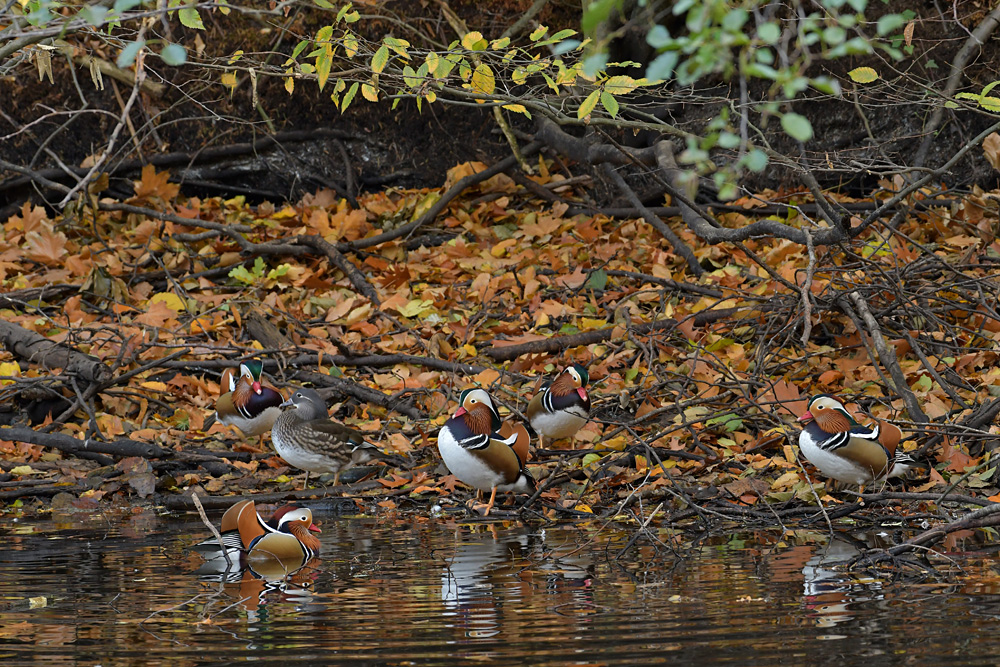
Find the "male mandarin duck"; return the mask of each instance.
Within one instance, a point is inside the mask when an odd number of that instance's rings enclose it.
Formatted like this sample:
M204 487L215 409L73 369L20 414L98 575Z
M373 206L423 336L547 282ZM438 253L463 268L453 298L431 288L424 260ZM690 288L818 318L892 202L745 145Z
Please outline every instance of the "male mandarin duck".
M483 492L490 490L491 496L483 515L488 515L494 504L497 491L531 493L535 491L535 481L524 466L528 456L529 434L522 424L511 425L503 423L488 393L482 389L475 388L463 391L460 397L460 406L438 433L437 441L440 454L449 471L461 481Z
M261 383L263 364L260 360L250 360L240 365L239 379L229 368L223 375L221 386L229 391L218 398L216 405L216 419L228 426L236 426L245 437L261 436L272 427L273 423L281 413L280 406L284 398L278 391Z
M344 425L331 421L325 401L314 389L302 388L295 391L290 399L281 403L281 408L287 408L272 425L272 442L276 451L289 465L306 471L305 485L311 472L336 474L335 485L339 482L339 476L342 471L375 458L385 459L389 457L378 450L376 446L365 441L360 433Z
M320 552L320 542L312 533L321 531L313 522L311 510L293 504L285 505L277 510L269 521L265 522L256 510L254 500L244 500L233 505L224 514L221 524L221 537L226 552L240 561L268 559L277 559L287 564L300 566ZM198 544L195 548L210 558L224 558L217 539L211 538Z
M873 427L861 426L855 421L842 402L833 396L822 394L810 398L806 412L797 420L806 424L799 438L800 451L824 475L842 482L857 484L862 492L865 486L875 481L903 476L906 472L920 464L909 455L896 449L902 437L902 431L891 423L876 420Z
M539 435L539 446L542 446L542 437L547 436L555 439L570 438L588 422L591 404L586 388L589 381L588 371L581 364L574 364L564 369L551 383L543 386L543 391L532 398L525 412L531 426Z

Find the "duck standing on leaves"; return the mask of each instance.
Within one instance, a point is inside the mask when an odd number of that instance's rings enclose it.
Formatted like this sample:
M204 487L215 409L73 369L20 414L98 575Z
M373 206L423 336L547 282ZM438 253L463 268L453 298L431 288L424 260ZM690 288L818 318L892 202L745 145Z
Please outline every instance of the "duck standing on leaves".
M437 441L439 451L447 468L456 478L482 492L491 491L491 496L483 515L488 515L494 504L497 491L531 493L535 491L535 481L525 467L529 446L529 434L522 424L511 425L503 423L488 393L481 388L463 390L460 399L460 406L439 431Z
M376 446L365 441L360 433L344 425L330 420L327 405L317 391L307 388L300 388L286 401L280 404L284 410L272 426L272 442L277 453L291 466L306 471L303 489L307 486L309 472L336 474L334 485L339 484L339 476L342 471L376 458L385 459L389 457L378 450Z
M539 447L543 447L543 438L547 436L554 439L570 438L586 424L589 419L591 404L586 388L589 382L589 372L580 364L573 364L565 369L549 384L543 386L543 391L533 397L524 413L532 427L539 435Z
M854 419L840 400L830 395L822 394L810 398L806 411L798 420L806 425L798 438L801 452L823 475L842 482L858 485L862 493L865 486L876 481L902 476L912 468L920 466L919 462L897 448L902 436L900 429L891 423L876 420L873 427L860 426Z
M273 388L262 385L261 378L263 363L259 360L251 360L241 364L239 378L228 368L223 375L221 386L229 391L218 398L216 405L216 419L228 426L236 426L245 437L260 436L259 446L262 442L263 434L269 430L281 412L282 395Z

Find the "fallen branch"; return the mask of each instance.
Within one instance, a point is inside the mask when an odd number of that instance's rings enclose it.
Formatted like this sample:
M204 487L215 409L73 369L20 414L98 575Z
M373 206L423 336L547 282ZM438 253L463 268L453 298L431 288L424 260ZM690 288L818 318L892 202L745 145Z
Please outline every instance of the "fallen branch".
M604 342L612 338L617 327L609 327L602 329L565 336L557 336L514 345L496 345L481 352L496 361L508 361L525 354L537 354L552 353L574 347ZM695 326L700 326L735 315L742 308L729 308L717 310L706 309L697 313L692 319ZM644 335L655 331L674 328L680 323L674 319L664 319L632 326L627 329L633 334Z
M360 239L347 244L338 244L338 250L357 250L372 247L407 235L424 225L434 220L446 207L453 199L470 187L486 180L513 167L518 162L512 155L479 172L462 178L443 194L439 200L423 215L416 220L393 230L376 236ZM527 157L536 153L541 149L541 143L533 142L524 147L522 155Z
M0 428L0 440L33 444L52 448L66 453L77 454L84 452L91 452L122 457L169 458L173 456L173 450L164 449L154 444L125 439L108 442L101 442L90 439L83 440L59 433L42 433L29 428L17 427Z
M287 500L297 500L315 498L327 498L335 495L335 500L341 500L355 507L354 500L350 497L345 497L338 495L345 492L355 492L364 491L376 488L385 488L376 480L372 480L353 485L339 485L316 489L311 489L254 494L243 497L252 499L258 504L275 503ZM172 494L161 496L160 500L165 507L176 510L194 509L194 502L189 495ZM234 496L208 496L199 498L206 509L221 509L230 507L236 501Z
M414 419L423 419L427 417L411 405L393 401L391 396L346 378L339 378L310 371L296 371L291 377L304 382L308 382L321 387L330 387L342 393L355 398L364 403L374 404L384 408L398 412Z
M0 343L17 357L41 366L47 370L60 368L93 384L103 384L111 378L112 370L99 359L83 353L8 321L0 320Z
M377 306L381 306L381 301L376 290L367 279L340 251L337 247L319 236L311 235L303 235L295 238L295 242L305 245L325 254L332 263L345 274L355 289Z

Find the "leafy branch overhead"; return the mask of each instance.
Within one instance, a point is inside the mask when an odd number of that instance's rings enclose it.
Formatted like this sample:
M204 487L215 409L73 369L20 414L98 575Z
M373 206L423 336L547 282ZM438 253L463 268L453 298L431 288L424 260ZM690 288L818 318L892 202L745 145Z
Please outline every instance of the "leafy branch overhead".
M280 10L252 10L273 20L294 10L308 18L282 30L283 61L272 52L210 53L202 40L206 17L224 27L250 8L227 4L210 9L172 0L163 9L165 27L175 22L188 30L156 35L149 8L138 0L118 0L112 7L84 4L58 13L52 0L33 0L24 4L21 29L38 37L34 57L52 80L48 42L53 29L69 31L68 39L93 35L117 53L116 66L138 71L155 66L144 54L156 56L166 65L202 68L232 93L249 85L256 106L261 79L279 76L292 96L298 81L313 81L344 114L359 96L369 102L415 100L418 111L433 103L494 105L530 120L538 115L563 125L583 124L653 130L681 141L677 162L685 168L711 177L727 198L735 197L741 173L762 171L779 156L763 135L772 116L795 142L808 142L815 136L812 120L795 109L795 100L842 96L843 81L827 73L814 73L813 63L880 54L893 62L912 54L913 12L883 14L873 23L866 19L867 0L825 0L819 7L792 1L786 13L770 2L751 0L735 5L725 0L687 0L673 4L654 21L655 2L628 19L621 14L622 3L612 0L585 3L579 26L554 29L539 23L532 29L491 38L472 28L443 44L416 31L404 38L396 35L397 25L376 39L367 25L383 24L382 16L361 13L364 7L319 0L314 4L285 3ZM722 105L706 96L706 115L700 126L687 128L666 121L655 109L690 101L687 87L718 78L740 87L739 99ZM625 29L639 29L655 55L646 63L610 58L614 39ZM143 22L140 30L130 40L127 27ZM72 52L88 47L63 43ZM442 13L453 18L451 10L442 3Z

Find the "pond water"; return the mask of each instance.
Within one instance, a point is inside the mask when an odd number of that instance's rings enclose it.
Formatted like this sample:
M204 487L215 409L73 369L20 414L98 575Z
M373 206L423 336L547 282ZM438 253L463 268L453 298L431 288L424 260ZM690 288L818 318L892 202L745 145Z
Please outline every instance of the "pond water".
M350 517L313 505L324 548L320 558L287 578L260 579L248 572L229 581L197 572L204 562L190 547L209 534L196 514L170 514L150 508L51 514L39 519L3 517L0 553L0 665L210 665L245 661L353 665L477 665L812 664L995 664L1000 650L1000 584L993 561L957 561L947 576L898 582L832 569L826 563L856 554L849 541L830 541L820 533L714 539L682 554L671 552L669 532L658 531L659 545L645 539L629 544L635 530L599 523L529 527L515 523L465 523L455 518ZM208 512L217 522L222 511Z

